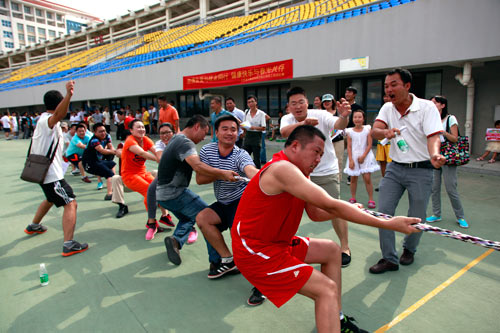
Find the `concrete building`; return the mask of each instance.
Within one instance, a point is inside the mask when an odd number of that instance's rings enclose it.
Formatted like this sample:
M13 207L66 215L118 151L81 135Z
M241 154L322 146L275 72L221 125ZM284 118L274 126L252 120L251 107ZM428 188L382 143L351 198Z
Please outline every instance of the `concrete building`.
M500 30L500 23L496 17L500 10L500 2L496 0L407 0L392 8L390 2L378 1L357 6L360 11L374 4L388 3L387 9L333 21L330 16L319 16L324 22L320 25L295 30L285 25L255 39L241 44L222 40L221 47L206 52L197 48L180 52L178 58L168 58L140 67L77 78L77 88L72 108L96 105L120 106L131 105L133 109L156 102L158 95L165 95L174 101L183 118L196 113L207 115L209 102L205 97L214 94L234 97L238 107L244 110L246 97L252 93L259 98L259 106L273 117L285 106L285 92L290 86L299 85L307 89L311 103L314 96L332 92L336 98L342 97L347 86L352 85L358 88L357 102L368 112L368 122L372 121L381 105L384 73L395 66L409 68L415 76L412 90L418 97L429 98L436 93L448 96L450 112L458 117L460 133L470 135L472 153L480 153L484 147L484 133L500 116L500 77L500 44L489 38ZM118 18L98 24L66 38L65 47L70 47L73 39L79 38L78 43L90 45L95 35L103 35L104 43L116 43L120 36L143 35L154 30L165 31L181 26L189 26L191 22L214 21L228 15L246 15L245 2L224 3L204 0L188 2L164 2ZM232 70L291 59L293 63L293 76L285 79L199 89L184 89L184 77ZM39 110L43 93L50 89L62 89L62 83L58 82L0 92L0 109ZM17 57L26 56L27 52L0 57L0 64L8 71L8 64L15 65ZM283 2L268 2L258 7L250 2L248 12L262 10L268 6L281 7ZM316 1L311 8L319 8L322 2ZM203 3L208 6L204 11Z

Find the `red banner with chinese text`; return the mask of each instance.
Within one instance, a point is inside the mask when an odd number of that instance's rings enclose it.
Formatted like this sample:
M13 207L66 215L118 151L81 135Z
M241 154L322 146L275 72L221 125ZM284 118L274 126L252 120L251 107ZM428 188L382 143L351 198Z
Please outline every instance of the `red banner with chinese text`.
M183 90L200 89L238 85L258 82L267 81L287 79L293 78L293 59L287 60L234 69L210 73L183 77Z

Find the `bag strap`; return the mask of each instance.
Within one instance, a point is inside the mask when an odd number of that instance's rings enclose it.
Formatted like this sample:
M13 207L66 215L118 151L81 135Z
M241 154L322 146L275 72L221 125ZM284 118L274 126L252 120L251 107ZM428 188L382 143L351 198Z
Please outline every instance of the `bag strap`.
M448 115L447 122L446 130L448 133L452 133L450 131L450 127L449 123L450 121L450 117L454 115ZM458 137L462 136L460 134L460 131L457 123L457 127Z
M31 139L29 147L27 153L27 157L30 155L32 143L33 141L33 139Z
M54 158L57 151L58 146L59 142L60 139L58 139L57 143L50 157L50 161L52 162ZM51 146L50 145L49 150L47 154L47 158L49 158L50 150L51 152L54 141L52 141Z

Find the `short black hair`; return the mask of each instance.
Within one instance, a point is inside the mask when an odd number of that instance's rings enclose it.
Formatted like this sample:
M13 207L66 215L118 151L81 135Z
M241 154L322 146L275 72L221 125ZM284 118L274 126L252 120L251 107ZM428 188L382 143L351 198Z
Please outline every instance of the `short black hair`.
M137 119L133 119L133 120L129 122L128 127L130 131L133 128L134 124L138 122L142 122L141 120Z
M257 101L258 103L258 100L256 96L254 95L250 95L248 96L247 97L247 101L250 99L254 99L256 103Z
M496 120L494 124L495 127L499 125L500 125L500 120Z
M101 122L97 122L99 123L95 123L92 128L93 132L96 132L97 128L101 127L105 127L103 123Z
M444 119L448 114L448 108L447 110L448 102L446 96L436 95L431 98L431 100L434 99L439 103L445 105L441 112L441 119Z
M81 124L76 125L76 129L78 130L80 128L84 128L86 131L87 127L85 125L80 123Z
M163 127L167 127L172 130L173 133L174 129L174 128L172 124L168 122L165 122L161 124L158 129L158 133Z
M123 116L123 111L119 110L116 112L116 113L121 116L122 114Z
M158 100L167 101L167 100L166 96L162 96L158 97Z
M209 124L206 118L201 115L197 114L195 114L190 118L186 124L185 128L190 128L196 125L196 124L200 124L201 129L202 128L205 128L209 126Z
M224 100L226 101L224 102L231 101L236 104L234 99L232 97L228 97Z
M290 97L294 95L301 94L305 96L306 96L306 94L305 90L301 87L293 87L288 90L286 95L287 97L287 101L289 102Z
M56 108L63 99L63 95L58 91L54 90L49 90L51 91L46 92L44 96L44 102L46 109L52 111L56 109Z
M401 68L395 68L397 69L393 69L387 73L386 72L386 76L397 74L399 74L404 84L409 83L411 84L412 82L412 74L407 69Z
M78 125L76 123L72 123L74 124L71 124L69 128L72 129L70 128L75 127L75 131Z
M357 95L357 90L354 86L350 86L346 88L346 91L350 91L356 95Z
M317 136L324 141L326 141L326 137L324 135L320 130L313 126L309 125L302 125L295 128L289 136L285 143L285 147L290 146L296 139L300 143L302 147L313 141L315 136Z
M230 115L225 115L220 117L215 121L214 126L215 130L218 130L221 122L226 121L232 121L236 123L237 129L239 129L239 125L238 121L234 116Z

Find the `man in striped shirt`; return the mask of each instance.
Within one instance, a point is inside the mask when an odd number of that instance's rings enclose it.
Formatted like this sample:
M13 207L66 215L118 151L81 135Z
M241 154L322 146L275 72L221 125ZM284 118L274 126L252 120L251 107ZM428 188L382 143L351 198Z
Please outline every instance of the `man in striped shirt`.
M237 272L237 268L234 263L232 255L226 244L222 235L223 231L231 228L238 204L241 196L246 187L246 181L231 182L217 179L201 173L196 173L196 180L198 184L207 184L213 182L214 190L217 201L200 212L196 217L196 221L206 240L208 250L210 266L208 278L213 279L221 277L228 273ZM224 115L216 120L214 125L215 133L218 142L213 142L203 146L200 152L200 160L212 167L224 170L231 170L243 177L252 178L258 171L249 154L235 145L238 138L239 122L233 115Z

